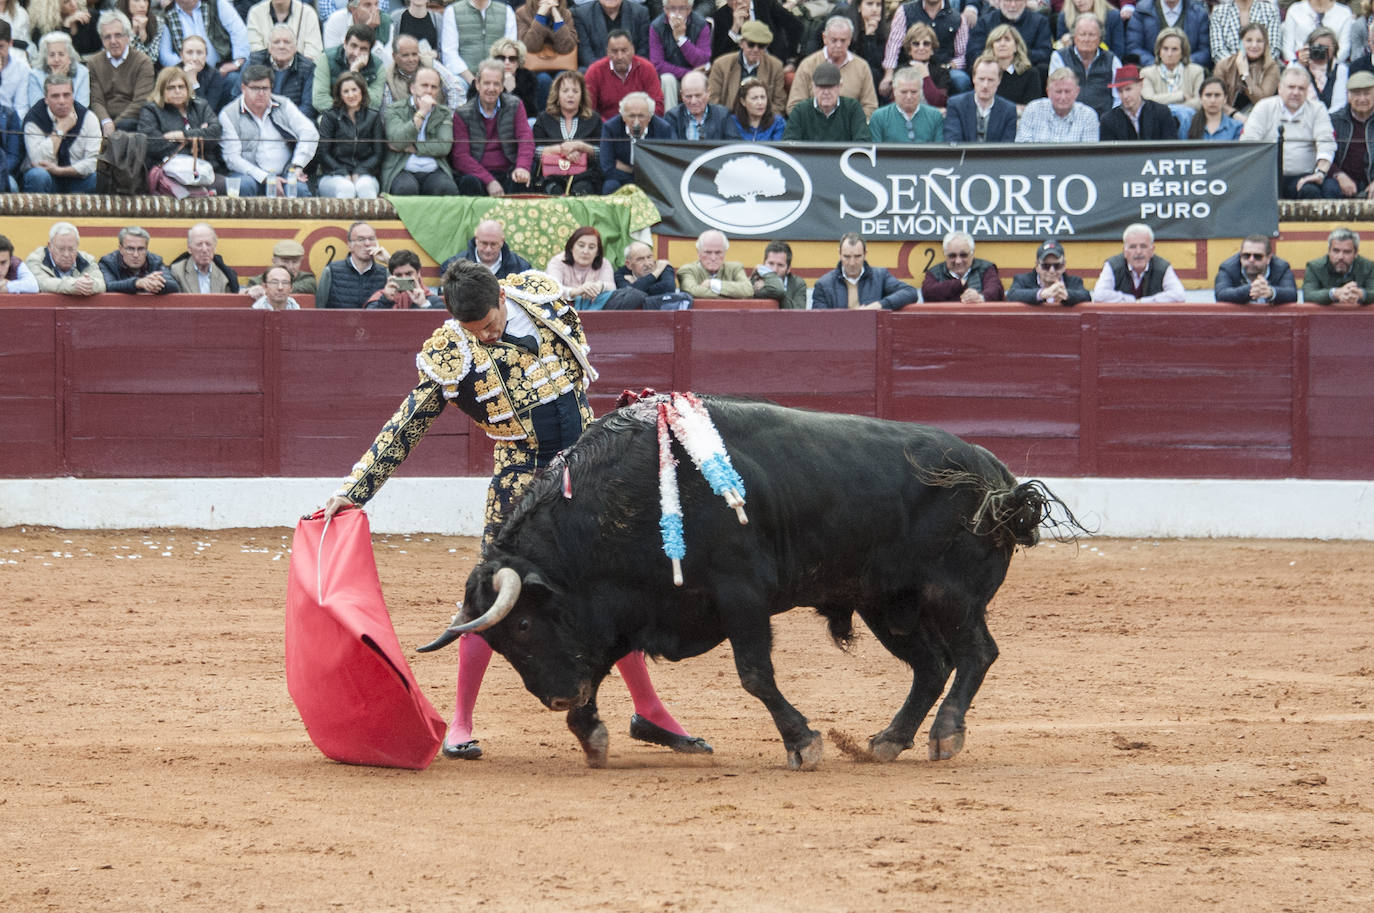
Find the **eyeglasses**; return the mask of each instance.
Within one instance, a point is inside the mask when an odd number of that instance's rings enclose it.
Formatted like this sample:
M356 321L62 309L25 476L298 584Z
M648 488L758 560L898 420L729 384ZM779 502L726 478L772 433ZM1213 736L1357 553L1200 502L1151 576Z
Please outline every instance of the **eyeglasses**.
M1253 259L1258 260L1263 259L1268 255L1265 253L1243 252L1239 255L1241 259Z
M741 39L740 45L745 48L755 48L764 47L764 45L745 39Z
M971 256L971 252L946 252L945 256L948 259L966 259Z
M1064 264L1061 262L1046 262L1042 261L1039 265L1040 268L1049 271L1060 271L1064 269Z
M519 60L518 55L495 55L495 59L505 62L515 62Z
M269 83L268 85L242 85L241 87L242 91L249 92L271 92L272 87Z
M911 47L933 47L933 42L928 39L915 39L910 44Z

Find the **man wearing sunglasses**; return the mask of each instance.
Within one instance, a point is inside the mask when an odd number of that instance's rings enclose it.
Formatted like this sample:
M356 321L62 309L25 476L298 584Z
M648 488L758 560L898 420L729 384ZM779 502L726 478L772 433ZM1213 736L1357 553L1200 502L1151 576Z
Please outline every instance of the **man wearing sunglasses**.
M1242 240L1240 251L1222 263L1215 278L1214 289L1217 302L1228 302L1245 305L1273 306L1295 302L1297 298L1296 282L1288 263L1272 254L1270 237L1256 233Z
M1036 250L1036 265L1034 270L1015 276L1006 299L1030 305L1072 306L1089 301L1091 297L1081 278L1068 275L1065 251L1062 244L1050 238L1042 243Z
M922 294L926 302L959 301L965 303L979 303L1004 300L1003 290L996 265L989 261L973 257L975 242L967 232L953 231L943 237L944 264L934 264L926 273L922 285Z
M785 110L787 95L783 61L766 50L774 38L771 30L765 23L751 19L743 25L738 48L721 55L713 61L709 72L708 95L710 103L732 110L741 85L747 79L756 78L768 88L770 109L778 115Z

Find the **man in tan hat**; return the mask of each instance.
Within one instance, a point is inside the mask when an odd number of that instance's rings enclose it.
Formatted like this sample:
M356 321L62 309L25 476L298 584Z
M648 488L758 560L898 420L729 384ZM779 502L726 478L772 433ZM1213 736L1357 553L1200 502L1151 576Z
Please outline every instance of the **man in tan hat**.
M248 279L243 292L257 301L265 294L265 282L267 273L271 268L283 267L291 274L290 294L315 295L317 286L317 280L304 263L305 248L298 242L293 240L282 240L275 244L272 251L271 267L262 273Z
M783 62L766 51L774 36L767 24L757 20L747 20L742 27L739 50L718 56L711 65L708 87L709 102L732 110L741 84L747 79L754 78L764 83L768 90L771 111L780 115L786 110L787 96Z
M818 68L825 62L837 68L840 74L839 95L860 101L865 118L870 117L879 105L869 63L849 50L854 32L853 21L843 16L832 16L826 23L822 36L825 45L822 49L806 57L798 64L788 98L788 114L801 103L810 101L812 94L812 79Z
M1347 85L1347 105L1332 114L1331 119L1337 145L1337 150L1331 166L1331 175L1339 185L1343 197L1374 198L1374 121L1370 118L1374 108L1374 73L1359 71L1350 75Z

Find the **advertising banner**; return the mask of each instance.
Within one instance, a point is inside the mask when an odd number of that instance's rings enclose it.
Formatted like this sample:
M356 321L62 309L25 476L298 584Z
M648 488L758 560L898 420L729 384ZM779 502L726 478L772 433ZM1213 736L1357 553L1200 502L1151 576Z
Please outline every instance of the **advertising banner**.
M941 237L951 230L965 230L978 240L1022 240L1048 237L1102 240L1119 238L1125 226L1138 221L1151 225L1159 239L1181 240L1277 233L1276 149L1272 144L1203 142L942 146L738 143L711 147L695 142L641 142L636 148L637 184L650 196L664 218L658 232L691 238L712 227L732 237L832 240L847 232L858 232L871 242Z

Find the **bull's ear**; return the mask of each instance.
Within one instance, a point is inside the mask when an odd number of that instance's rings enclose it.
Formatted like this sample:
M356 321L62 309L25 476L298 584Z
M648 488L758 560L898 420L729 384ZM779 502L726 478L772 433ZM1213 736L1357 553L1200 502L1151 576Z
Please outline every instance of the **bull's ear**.
M521 597L527 597L534 600L541 601L545 600L551 596L553 592L552 588L538 571L531 571L522 576Z

